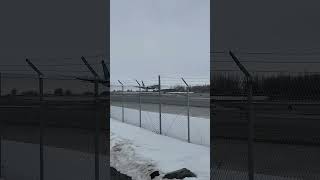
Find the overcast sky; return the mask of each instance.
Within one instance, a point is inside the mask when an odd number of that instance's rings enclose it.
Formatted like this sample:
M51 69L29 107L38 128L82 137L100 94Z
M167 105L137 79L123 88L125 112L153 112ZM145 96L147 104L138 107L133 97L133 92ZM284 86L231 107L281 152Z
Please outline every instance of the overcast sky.
M284 61L291 62L290 64L270 63L266 64L250 63L245 63L250 70L269 70L300 71L319 71L320 67L319 64L307 62L314 61L320 62L320 25L319 21L320 17L320 0L260 0L256 1L252 0L212 0L213 6L212 12L213 16L213 33L214 51L233 49L245 52L276 52L272 55L238 55L242 61L261 61L276 62ZM234 63L212 63L213 67L217 69L235 69ZM217 56L212 61L232 59L229 57ZM294 64L295 61L304 62L302 63Z
M205 78L209 76L210 15L209 0L111 0L111 63L111 80L126 80L131 79L146 80L155 79L158 74L163 76ZM105 0L56 0L52 1L30 0L2 0L0 4L0 56L1 72L14 72L8 70L22 70L15 73L33 73L28 66L15 67L1 66L7 64L13 64L26 65L25 57L40 57L36 64L50 64L79 63L80 67L50 68L61 71L61 74L71 74L71 70L87 70L81 63L80 56L98 54L106 51L106 12ZM214 24L211 30L214 43L214 50L236 49L242 51L261 51L284 52L285 56L256 56L247 57L239 54L241 60L268 61L319 61L320 57L320 13L319 9L320 5L319 0L262 0L258 1L248 0L211 0L213 7L212 11ZM292 64L263 64L253 63L249 65L249 70L276 70L319 71L319 64L306 63ZM311 52L309 56L286 55L288 51L302 53ZM225 65L219 64L214 65L217 69L234 67L234 63ZM11 83L13 87L18 85L23 87L24 79L21 83ZM66 60L60 58L73 56L74 60ZM47 57L61 57L54 60L48 60ZM100 59L90 61L94 63L99 63ZM220 59L226 60L231 57L225 57ZM42 67L42 71L50 67ZM217 56L214 60L219 60Z
M2 87L4 91L14 88L23 89L37 88L37 81L32 79L27 79L22 75L16 76L17 73L22 74L35 74L25 62L25 58L30 58L39 68L45 75L53 74L74 75L92 75L89 73L73 73L70 71L77 71L88 70L84 66L80 58L82 56L101 54L106 54L106 31L107 19L106 21L107 8L105 0L5 0L0 1L0 71L2 74ZM50 84L53 87L72 88L77 90L81 90L80 83L87 86L92 89L90 85L77 81L51 81L45 80L45 90L49 89ZM90 62L95 63L100 62L101 59L95 61L90 58ZM64 64L79 64L79 66L68 66ZM53 65L61 65L48 67L44 65ZM63 59L71 57L74 59ZM6 66L8 65L19 65L17 66Z
M164 76L172 76L177 79L183 76L188 77L196 77L209 79L210 61L210 11L209 0L111 0L111 76L111 80L115 81L118 79L128 81L131 79L145 80L156 79L159 74Z

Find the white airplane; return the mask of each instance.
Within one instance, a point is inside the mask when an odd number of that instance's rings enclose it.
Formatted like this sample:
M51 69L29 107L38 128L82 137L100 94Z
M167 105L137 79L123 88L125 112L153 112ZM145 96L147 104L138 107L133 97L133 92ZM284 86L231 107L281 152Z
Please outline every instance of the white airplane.
M155 91L159 92L159 86L160 85L155 84L157 85L145 86L145 85L143 81L140 82L142 82L142 86L136 86L134 87L140 88L146 90L147 93L149 89ZM171 92L176 91L175 89L171 89L167 88L168 89L161 89L160 91L165 92Z

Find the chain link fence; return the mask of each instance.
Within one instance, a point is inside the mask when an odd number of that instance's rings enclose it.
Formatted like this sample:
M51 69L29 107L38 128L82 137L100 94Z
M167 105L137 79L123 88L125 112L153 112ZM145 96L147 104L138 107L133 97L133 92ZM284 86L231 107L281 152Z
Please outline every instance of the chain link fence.
M179 139L185 141L206 146L210 146L210 139L209 92L208 85L204 85L198 86L203 82L189 80L190 86L188 83L188 79L185 80L187 84L184 83L182 79L163 76L160 80L160 85L161 89L159 94L158 86L159 84L159 79L155 79L143 82L135 81L121 81L116 84L115 83L111 85L111 118L152 131L155 133ZM203 92L195 90L198 88L203 90ZM187 85L190 87L189 92L188 93Z
M0 101L1 131L0 129L1 139L0 143L1 157L0 162L1 166L0 173L1 178L14 180L23 179L37 179L42 180L65 179L107 179L109 175L108 157L109 149L109 127L106 119L109 119L109 91L108 84L99 83L98 93L95 97L94 82L82 79L93 79L91 74L86 69L85 65L81 63L81 58L75 59L68 59L66 63L62 60L46 62L34 59L30 59L43 75L38 75L27 63L14 65L0 65L0 86L1 92ZM98 65L100 59L92 58L87 59L99 73Z
M212 97L212 120L213 126L212 130L213 154L213 179L262 179L303 179L314 180L320 178L319 149L319 122L320 77L318 72L299 71L299 69L314 66L318 62L301 64L297 59L296 66L291 65L296 63L292 60L273 61L284 56L291 56L293 60L296 55L275 55L271 57L264 54L261 55L237 52L235 53L239 61L250 72L250 79L234 61L229 53L215 53L214 67L211 73ZM288 66L280 66L283 70L275 71L275 66L282 63ZM258 57L264 59L259 61ZM295 66L296 71L292 70ZM301 56L307 59L309 57Z

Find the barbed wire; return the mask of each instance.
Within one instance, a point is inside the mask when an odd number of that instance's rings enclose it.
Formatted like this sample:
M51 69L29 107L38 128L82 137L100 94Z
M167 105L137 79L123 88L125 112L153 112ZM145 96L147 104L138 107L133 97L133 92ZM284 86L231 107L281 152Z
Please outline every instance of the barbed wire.
M268 51L260 51L254 50L256 51L248 50L231 50L234 52L240 55L240 54L253 55L299 55L303 56L310 55L320 55L320 49L310 48L308 49L295 49L276 51L272 50ZM224 50L216 50L212 52L209 53L212 54L229 54L229 49L228 51Z
M252 71L249 72L256 72L260 73L258 72L264 73L262 72L267 73L285 73L283 72L288 73L320 73L320 71L294 71L278 70L256 70ZM213 69L210 71L215 72L241 72L241 70L237 69Z
M250 60L245 60L240 62L245 63L252 63L269 64L320 64L320 61L289 61L291 62L287 61L270 61L260 60L256 60L252 61L254 60L248 61ZM213 63L235 63L232 60L232 59L228 60L214 60Z
M52 67L50 66L56 67L63 66L61 67L68 66L84 66L84 64L82 63L60 63L58 64L35 64L36 66L43 67ZM0 67L30 67L26 64L0 64ZM101 65L101 63L90 63L90 65Z
M60 61L62 60L67 61L72 60L76 60L80 61L81 60L81 56L72 56L67 57L27 57L31 60L40 61L38 60L42 61L46 60L55 61ZM97 53L99 54L81 55L88 59L89 61L93 59L101 58L105 58L106 56L106 54L102 53Z

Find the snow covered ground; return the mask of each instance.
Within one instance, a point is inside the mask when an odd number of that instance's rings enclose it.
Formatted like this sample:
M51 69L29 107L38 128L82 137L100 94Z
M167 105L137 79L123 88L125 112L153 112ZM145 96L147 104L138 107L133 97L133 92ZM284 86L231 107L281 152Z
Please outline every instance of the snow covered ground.
M187 141L188 134L187 133L187 116L181 114L182 112L175 114L162 113L162 135L173 137L182 140ZM204 145L210 148L210 119L195 117L190 117L190 141L195 144ZM141 116L142 116L141 121L142 127L149 130L154 132L159 133L159 113L146 111L142 111ZM135 126L139 126L139 111L135 109L124 108L124 121L127 123L135 125ZM111 118L122 121L122 108L115 106L111 106Z
M159 180L166 173L183 168L187 168L196 174L198 178L186 178L184 179L209 180L210 178L210 148L208 147L189 143L176 139L154 133L148 130L117 121L111 118L110 123L111 134L110 135L111 140L110 153L110 164L122 173L132 177L135 180L150 180L150 173L158 170L160 173Z

